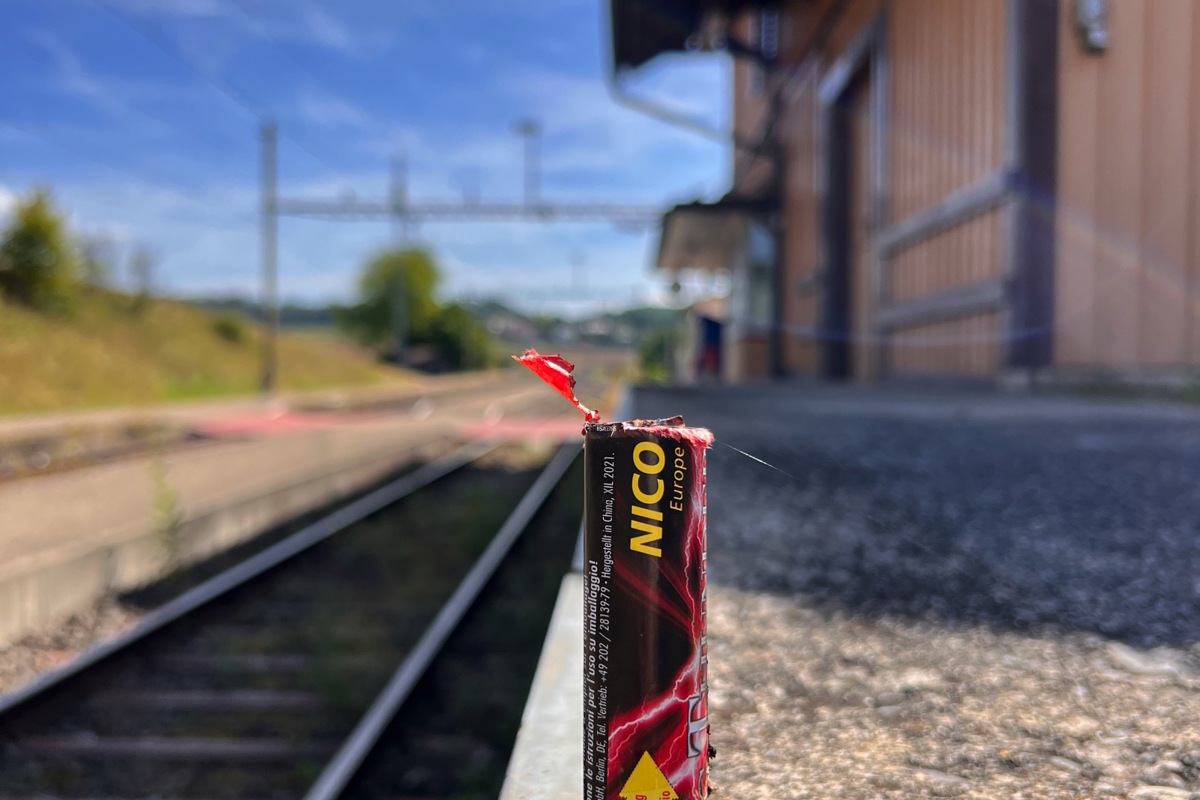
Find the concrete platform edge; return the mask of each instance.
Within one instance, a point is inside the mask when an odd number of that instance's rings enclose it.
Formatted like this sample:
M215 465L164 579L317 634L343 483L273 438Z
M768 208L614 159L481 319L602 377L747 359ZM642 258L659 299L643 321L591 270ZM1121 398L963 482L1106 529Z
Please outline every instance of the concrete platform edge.
M583 577L572 572L564 578L552 617L499 800L577 800L582 793L583 777L582 727L583 721Z

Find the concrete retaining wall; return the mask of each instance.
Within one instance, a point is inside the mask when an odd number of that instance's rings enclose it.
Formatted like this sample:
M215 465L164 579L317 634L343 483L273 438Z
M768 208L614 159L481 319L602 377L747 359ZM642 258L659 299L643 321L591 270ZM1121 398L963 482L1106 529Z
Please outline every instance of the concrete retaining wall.
M198 514L181 521L172 531L150 530L124 540L88 547L85 540L73 553L61 553L56 559L34 564L19 573L0 578L0 644L14 641L27 632L86 609L107 593L143 586L163 576L172 568L198 562L301 515L365 489L416 458L412 450L377 457L351 467L313 477L262 496Z

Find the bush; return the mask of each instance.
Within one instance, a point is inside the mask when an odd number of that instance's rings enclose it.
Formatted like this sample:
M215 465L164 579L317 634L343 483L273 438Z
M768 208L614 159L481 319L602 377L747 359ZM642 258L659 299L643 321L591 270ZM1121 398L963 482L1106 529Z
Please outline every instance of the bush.
M381 354L398 355L397 328L401 328L401 336L410 356L418 349L426 351L426 357L413 362L437 369L471 369L489 366L493 363L490 333L463 306L453 303L442 306L435 295L441 275L431 254L419 249L384 251L366 265L360 279L359 304L334 309L334 319L342 330L362 344L377 348ZM398 321L394 316L398 312L403 315Z
M67 312L73 307L79 291L78 258L67 234L65 222L56 210L48 193L37 190L18 204L11 223L0 238L0 291L13 300L40 311Z
M674 355L679 343L679 330L674 327L660 327L648 332L639 347L639 357L643 380L656 383L662 383L670 381L674 372L673 363Z
M432 321L429 341L454 369L476 369L490 366L493 360L490 333L463 306L453 303L439 309Z
M235 314L227 313L217 315L212 322L212 329L219 338L230 344L237 345L245 344L250 339L250 331L247 322L241 317Z
M75 238L75 246L79 262L79 276L84 287L107 289L112 287L114 276L114 266L116 262L116 245L112 238L102 232L77 234Z
M419 249L386 250L375 257L365 266L359 282L359 304L335 310L335 321L344 331L363 345L395 349L396 344L394 336L398 321L393 316L398 312L403 315L401 322L409 344L428 342L434 318L439 308L434 296L441 276L431 254ZM403 307L396 307L399 299L404 300Z

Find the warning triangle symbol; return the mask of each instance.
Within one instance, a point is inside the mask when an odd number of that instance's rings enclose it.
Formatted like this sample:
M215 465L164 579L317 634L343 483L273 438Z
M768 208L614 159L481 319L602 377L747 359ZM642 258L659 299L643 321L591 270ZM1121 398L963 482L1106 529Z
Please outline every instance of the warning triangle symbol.
M669 782L648 752L644 752L619 795L626 800L678 800L678 796Z

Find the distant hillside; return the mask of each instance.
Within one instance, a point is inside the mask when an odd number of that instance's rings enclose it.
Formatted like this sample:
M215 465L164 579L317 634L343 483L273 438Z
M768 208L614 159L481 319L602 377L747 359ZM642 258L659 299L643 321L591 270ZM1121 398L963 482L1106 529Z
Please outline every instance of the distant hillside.
M654 331L678 326L683 318L679 309L659 307L637 307L595 314L585 318L569 320L550 314L529 315L516 310L499 299L475 299L462 302L463 306L496 337L504 341L526 344L537 342L548 343L584 343L628 348L640 344ZM335 327L334 307L330 306L308 306L284 304L279 311L282 327L313 329ZM261 307L246 297L221 297L193 298L187 302L210 311L239 314L251 320L261 320Z
M289 304L283 304L280 308L280 324L284 327L303 328L332 328L335 324L333 308L329 306L308 306ZM258 303L241 297L230 297L213 297L189 299L189 303L211 311L241 314L251 320L262 321L262 308Z
M636 307L613 312L604 312L581 319L568 320L552 315L525 315L497 300L475 300L465 304L474 316L485 324L493 334L507 341L522 343L536 342L551 343L581 343L628 348L640 344L653 332L678 326L682 320L682 312L677 309L657 307Z
M133 404L254 392L258 387L261 341L257 327L231 314L214 314L184 302L148 299L141 307L129 296L93 291L83 297L76 312L68 318L49 316L0 300L0 414ZM280 389L303 389L376 383L401 377L405 373L379 365L367 354L330 334L284 332L279 342Z

